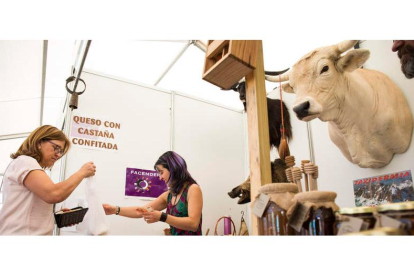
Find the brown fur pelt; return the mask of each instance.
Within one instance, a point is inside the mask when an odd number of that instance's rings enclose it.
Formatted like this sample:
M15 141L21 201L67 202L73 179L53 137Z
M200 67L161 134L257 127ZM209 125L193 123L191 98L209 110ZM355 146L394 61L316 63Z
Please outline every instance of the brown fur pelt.
M279 99L273 99L267 98L268 117L270 148L275 147L279 150L279 147L282 136L281 131L282 124L281 107L281 103ZM289 111L283 102L283 112L285 131L285 136L288 141L292 139L292 129L290 121L290 116ZM239 98L243 103L246 112L246 92L245 81L233 85L231 89L235 91L239 92Z
M281 159L275 159L274 162L271 162L272 178L272 183L287 183L288 181L287 179L285 170L288 168L285 162Z
M250 177L249 175L248 179L238 186L232 189L228 194L231 198L234 198L239 197L238 204L243 204L247 203L251 201L250 194ZM272 183L284 183L288 182L285 171L287 167L284 161L280 159L275 159L274 162L271 162L272 179Z

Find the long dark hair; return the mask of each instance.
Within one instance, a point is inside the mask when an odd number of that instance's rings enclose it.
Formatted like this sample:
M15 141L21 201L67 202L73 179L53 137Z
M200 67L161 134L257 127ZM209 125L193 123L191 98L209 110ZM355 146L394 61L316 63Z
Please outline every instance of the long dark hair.
M170 190L173 194L178 194L187 182L191 183L189 184L197 183L190 174L187 169L187 165L185 161L181 156L176 153L172 151L168 151L161 155L154 166L154 169L157 170L156 165L160 165L169 170L170 176L166 184L169 186Z

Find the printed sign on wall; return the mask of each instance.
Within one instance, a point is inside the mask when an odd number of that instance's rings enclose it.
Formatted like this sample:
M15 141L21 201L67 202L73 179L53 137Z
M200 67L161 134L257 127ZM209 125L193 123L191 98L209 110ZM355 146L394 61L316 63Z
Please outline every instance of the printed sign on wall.
M167 186L164 181L159 179L157 171L153 170L147 170L132 168L126 168L126 178L125 195L128 196L144 197L155 198L163 193L168 190Z
M404 171L377 176L354 180L353 182L355 199L356 206L375 206L377 205L395 202L412 201L414 200L414 192L411 170Z
M118 151L119 149L117 142L121 128L121 124L118 122L114 122L110 120L99 118L94 118L75 115L73 117L72 115L70 138L73 146L97 150L114 151Z

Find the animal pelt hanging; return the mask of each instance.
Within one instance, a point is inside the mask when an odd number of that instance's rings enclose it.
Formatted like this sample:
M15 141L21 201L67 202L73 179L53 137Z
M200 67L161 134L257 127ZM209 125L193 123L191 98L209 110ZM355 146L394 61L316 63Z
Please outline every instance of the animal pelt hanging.
M279 150L279 146L281 141L282 136L281 129L282 123L281 108L281 104L279 99L273 99L267 98L268 120L269 130L270 148L275 147ZM283 115L285 131L285 136L288 141L292 139L292 127L291 127L289 111L284 102L283 103ZM234 85L233 85L231 89L238 92L240 100L243 102L245 111L247 111L246 106L246 90L245 81L243 81Z
M238 204L243 204L248 203L251 201L250 194L250 175L245 182L234 188L227 194L232 198L234 198L239 197ZM275 159L274 162L271 162L272 182L273 183L284 183L288 182L285 171L288 168L283 160L279 159Z
M290 152L286 135L286 129L284 121L284 110L285 109L281 108L280 109L282 113L281 118L282 118L281 137L280 144L278 149L279 153L279 157L283 160L285 160L286 156L290 156ZM281 83L280 86L280 95L281 107L283 102L282 96Z

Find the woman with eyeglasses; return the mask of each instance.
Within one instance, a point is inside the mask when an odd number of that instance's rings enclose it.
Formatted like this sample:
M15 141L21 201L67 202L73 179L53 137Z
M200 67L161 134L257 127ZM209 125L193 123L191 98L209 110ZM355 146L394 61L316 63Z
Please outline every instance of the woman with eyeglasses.
M4 199L3 206L0 212L0 235L52 235L54 226L53 204L61 202L65 200L81 182L85 178L95 175L96 169L95 165L91 162L86 163L75 173L66 180L55 184L45 172L45 169L52 167L57 160L67 153L70 147L70 142L63 132L52 126L46 125L35 129L22 144L16 153L11 154L12 160L5 172L3 177Z
M202 215L203 199L200 187L187 170L187 166L185 160L179 155L173 151L169 151L160 156L153 168L158 171L159 178L165 182L169 188L169 190L160 195L158 198L143 206L139 206L121 207L107 204L103 204L106 215L118 215L133 218L143 218L149 224L159 222L164 222L170 225L170 235L202 235ZM167 212L162 212L165 208Z

